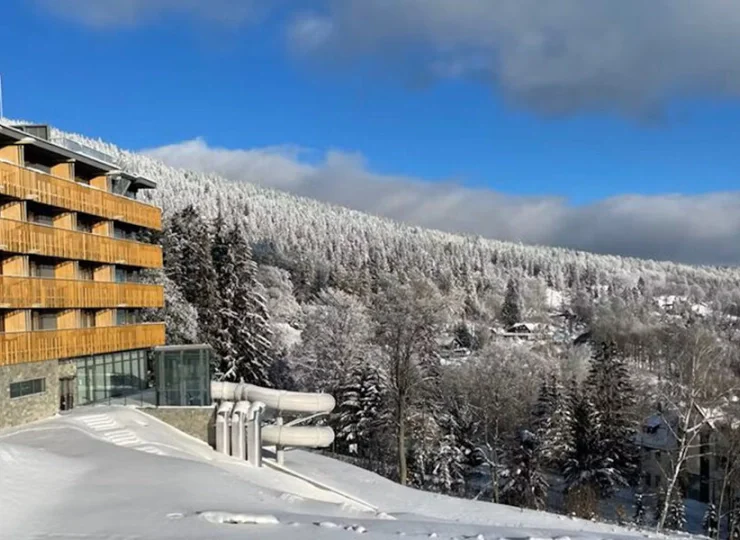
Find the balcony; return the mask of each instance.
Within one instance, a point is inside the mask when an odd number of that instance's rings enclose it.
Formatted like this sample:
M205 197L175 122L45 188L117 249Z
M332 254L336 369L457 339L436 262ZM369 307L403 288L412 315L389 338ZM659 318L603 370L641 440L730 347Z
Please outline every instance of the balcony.
M34 254L73 260L83 260L103 263L127 265L146 268L162 268L162 252L159 246L98 235L26 222L0 218L0 251L27 254Z
M131 307L136 308L158 308L164 305L163 287L159 285L132 283L117 283L74 280L0 276L0 308L10 309L47 308L55 309Z
M165 325L160 323L78 329L7 333L0 334L0 365L13 365L23 363L69 358L127 350L149 348L165 344Z
M69 180L28 169L6 162L0 162L0 193L14 198L33 201L69 210L86 213L110 220L115 220L151 229L162 230L161 210L157 207Z

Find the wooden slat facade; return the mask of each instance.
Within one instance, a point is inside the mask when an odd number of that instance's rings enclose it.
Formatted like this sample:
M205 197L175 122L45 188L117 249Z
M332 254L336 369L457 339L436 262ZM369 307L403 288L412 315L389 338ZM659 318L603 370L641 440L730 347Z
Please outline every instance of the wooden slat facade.
M24 254L32 254L69 259L90 261L111 264L128 265L147 268L162 268L162 251L159 246L48 226L21 221L0 218L0 251Z
M162 226L161 209L151 205L64 178L24 168L8 162L0 162L0 193L18 199L35 201L49 205L92 215L111 220L119 221L155 230L161 230Z
M161 308L164 304L163 286L159 285L134 283L113 283L77 280L4 276L0 275L0 309L22 309L39 308L62 309L85 308Z
M0 333L0 366L67 358L120 351L155 347L165 344L165 325L160 323L76 329L26 332Z

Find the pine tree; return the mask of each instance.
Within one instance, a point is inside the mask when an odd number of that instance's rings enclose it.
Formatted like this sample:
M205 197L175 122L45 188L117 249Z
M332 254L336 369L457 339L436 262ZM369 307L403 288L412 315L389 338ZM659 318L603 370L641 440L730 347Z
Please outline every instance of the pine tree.
M543 380L537 402L533 410L533 428L540 441L543 463L556 468L560 468L571 450L572 445L570 429L571 423L570 408L563 389L555 375Z
M707 507L702 522L702 527L705 535L711 538L715 538L718 532L719 522L717 510L715 504L711 503L707 505Z
M587 487L593 489L601 498L607 498L611 496L619 485L623 485L625 482L619 471L614 468L612 460L602 446L603 442L600 438L601 428L601 418L599 412L595 407L588 392L580 391L574 382L571 389L571 439L573 443L564 464L563 473L568 491L579 488Z
M686 524L685 505L679 490L676 490L668 509L668 511L665 522L665 527L670 530L679 531L685 530Z
M181 292L185 302L196 308L199 334L198 339L210 343L217 330L218 324L218 289L216 272L211 255L212 240L208 221L191 205L175 213L165 221L165 229L161 239L162 244L165 270L167 276Z
M598 436L600 441L599 447L604 451L602 461L609 461L620 476L629 481L635 481L637 474L637 454L634 443L635 428L634 409L636 401L634 388L626 364L617 351L614 343L603 343L598 346L592 359L589 374L585 383L585 389L590 395L600 419Z
M227 228L217 221L217 227L212 250L212 257L217 270L218 298L219 309L217 313L218 327L212 344L220 360L215 374L223 380L232 381L242 381L258 385L269 386L270 382L269 372L271 363L270 331L265 301L256 278L256 265L251 259L251 252L238 225Z
M636 526L641 526L645 525L646 517L646 510L645 506L644 497L641 492L636 492L634 496L634 506L635 510L633 519Z
M508 282L501 312L501 319L505 325L510 326L522 321L522 315L521 300L518 283L511 277Z
M540 509L545 508L548 484L541 470L541 463L540 444L536 435L528 430L521 430L518 434L509 458L509 468L508 477L502 488L502 496L508 504L525 508Z

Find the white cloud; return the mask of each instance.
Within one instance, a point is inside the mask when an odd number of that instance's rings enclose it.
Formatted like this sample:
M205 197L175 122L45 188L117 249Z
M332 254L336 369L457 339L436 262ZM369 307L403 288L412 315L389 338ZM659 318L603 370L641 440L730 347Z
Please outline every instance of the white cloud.
M150 22L168 15L177 14L191 16L197 20L226 25L237 25L262 14L268 5L262 0L34 0L41 6L60 16L96 28L121 27L129 27Z
M135 26L173 15L186 15L196 24L205 22L236 26L271 15L277 32L286 24L290 47L303 58L335 65L372 65L374 74L385 71L416 86L450 78L465 78L484 84L516 104L544 114L565 114L587 110L607 110L632 116L653 116L673 97L685 95L737 98L740 94L740 65L734 52L740 48L740 1L731 0L316 0L307 3L288 0L34 0L52 13L95 27Z
M146 153L172 165L207 172L216 172L234 181L245 181L286 190L297 194L423 226L527 243L567 246L591 251L694 263L740 264L740 192L716 193L692 196L682 195L626 195L607 199L584 206L571 206L565 199L552 197L519 197L482 189L473 189L450 183L427 182L416 178L380 175L372 172L361 155L335 151L328 152L319 163L310 164L300 160L305 151L292 147L234 150L211 148L201 138L151 150Z
M514 102L540 112L554 114L593 109L607 109L631 115L654 114L671 96L692 94L737 97L740 93L740 67L735 52L740 46L740 1L724 0L328 0L323 10L295 15L290 36L295 49L306 56L336 63L372 60L372 66L385 66L390 72L421 81L463 76L489 85Z

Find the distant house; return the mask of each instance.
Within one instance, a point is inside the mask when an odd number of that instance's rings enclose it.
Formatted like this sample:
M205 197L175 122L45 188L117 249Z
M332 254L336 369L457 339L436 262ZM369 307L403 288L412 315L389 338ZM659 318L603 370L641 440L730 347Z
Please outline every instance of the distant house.
M517 323L508 327L505 331L505 333L512 334L534 334L537 330L537 325L533 323L523 323Z
M699 441L695 448L691 448L689 458L685 465L686 493L688 498L704 502L716 501L722 486L723 472L722 462L716 451L726 444L726 429L733 429L718 413L697 408L705 420L701 430ZM673 458L678 450L676 438L678 418L674 413L653 413L642 423L641 432L636 435L636 442L641 450L641 480L645 490L656 492L664 485L666 472L671 471Z

